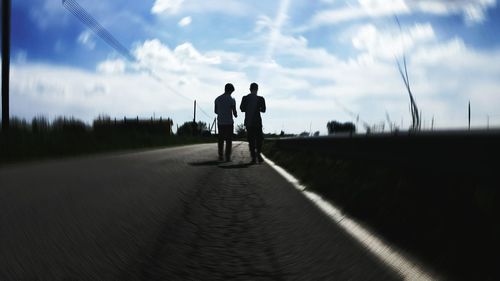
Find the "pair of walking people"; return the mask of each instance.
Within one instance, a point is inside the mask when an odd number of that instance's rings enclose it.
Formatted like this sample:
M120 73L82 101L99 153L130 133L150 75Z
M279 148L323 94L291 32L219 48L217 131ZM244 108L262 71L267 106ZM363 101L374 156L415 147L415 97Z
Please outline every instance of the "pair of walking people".
M261 111L263 114L266 110L265 98L257 95L258 87L257 83L250 84L250 93L243 97L240 106L240 110L245 113L245 117L244 124L246 129L252 163L263 162L261 152L263 137ZM235 89L231 83L226 84L224 93L215 99L215 112L218 116L217 123L219 131L218 144L218 150L219 160L231 161L232 140L234 127L233 115L237 119L236 101L231 95ZM225 155L224 152L224 141L225 143Z

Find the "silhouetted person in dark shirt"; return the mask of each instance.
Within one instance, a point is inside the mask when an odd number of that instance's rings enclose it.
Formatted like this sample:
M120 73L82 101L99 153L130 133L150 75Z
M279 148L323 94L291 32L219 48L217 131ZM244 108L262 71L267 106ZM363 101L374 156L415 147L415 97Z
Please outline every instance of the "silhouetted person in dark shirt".
M215 99L215 106L214 110L218 117L217 118L218 128L219 132L218 137L218 149L219 161L224 159L223 149L224 145L224 141L226 142L225 157L225 161L231 161L232 140L234 127L233 115L237 118L236 104L235 99L231 95L235 89L231 83L227 83L225 86L225 90L223 94L219 96Z
M261 155L261 151L263 138L262 124L261 113L266 111L266 107L265 100L263 97L257 95L258 89L258 84L253 82L250 86L250 94L243 97L240 107L240 111L245 112L245 118L244 123L246 127L247 133L247 137L249 144L250 153L252 158L252 163L256 163L258 159L258 161L263 163L263 159Z

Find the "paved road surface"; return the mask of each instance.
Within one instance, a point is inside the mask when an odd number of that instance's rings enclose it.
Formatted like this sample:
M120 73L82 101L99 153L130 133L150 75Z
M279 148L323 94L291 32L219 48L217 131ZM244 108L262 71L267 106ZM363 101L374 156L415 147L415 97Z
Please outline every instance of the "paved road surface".
M398 276L359 245L278 174L266 164L250 165L246 144L236 143L232 162L221 164L216 162L215 144L209 144L122 154L117 154L16 165L0 168L0 280L401 280Z

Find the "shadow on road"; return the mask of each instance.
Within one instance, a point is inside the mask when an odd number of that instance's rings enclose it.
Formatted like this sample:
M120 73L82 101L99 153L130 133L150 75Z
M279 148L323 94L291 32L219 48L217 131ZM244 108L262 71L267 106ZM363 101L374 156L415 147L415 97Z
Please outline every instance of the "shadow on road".
M189 165L196 166L216 166L220 164L221 164L221 162L216 160L208 160L210 161L193 162L188 163Z
M237 163L239 164L223 165L219 165L220 168L227 169L231 169L248 168L250 166L254 165L250 163Z
M251 163L241 163L233 164L230 162L223 162L215 160L208 160L210 161L192 162L188 163L189 165L194 166L218 166L219 168L228 169L234 169L247 168L250 166L255 165Z

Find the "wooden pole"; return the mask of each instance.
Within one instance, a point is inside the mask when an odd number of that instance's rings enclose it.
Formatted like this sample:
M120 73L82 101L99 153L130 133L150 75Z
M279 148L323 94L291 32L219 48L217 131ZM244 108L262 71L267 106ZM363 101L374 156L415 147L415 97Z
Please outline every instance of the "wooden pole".
M194 112L193 119L193 123L196 123L196 100L194 100Z
M2 0L2 87L1 85L2 93L2 130L5 131L9 128L9 120L10 116L9 111L9 90L10 68L10 48L11 26L11 0Z
M196 100L194 100L193 115L192 132L192 133L194 136L197 135L197 131L196 116Z
M471 107L470 102L469 100L468 109L468 130L470 130L471 126Z

